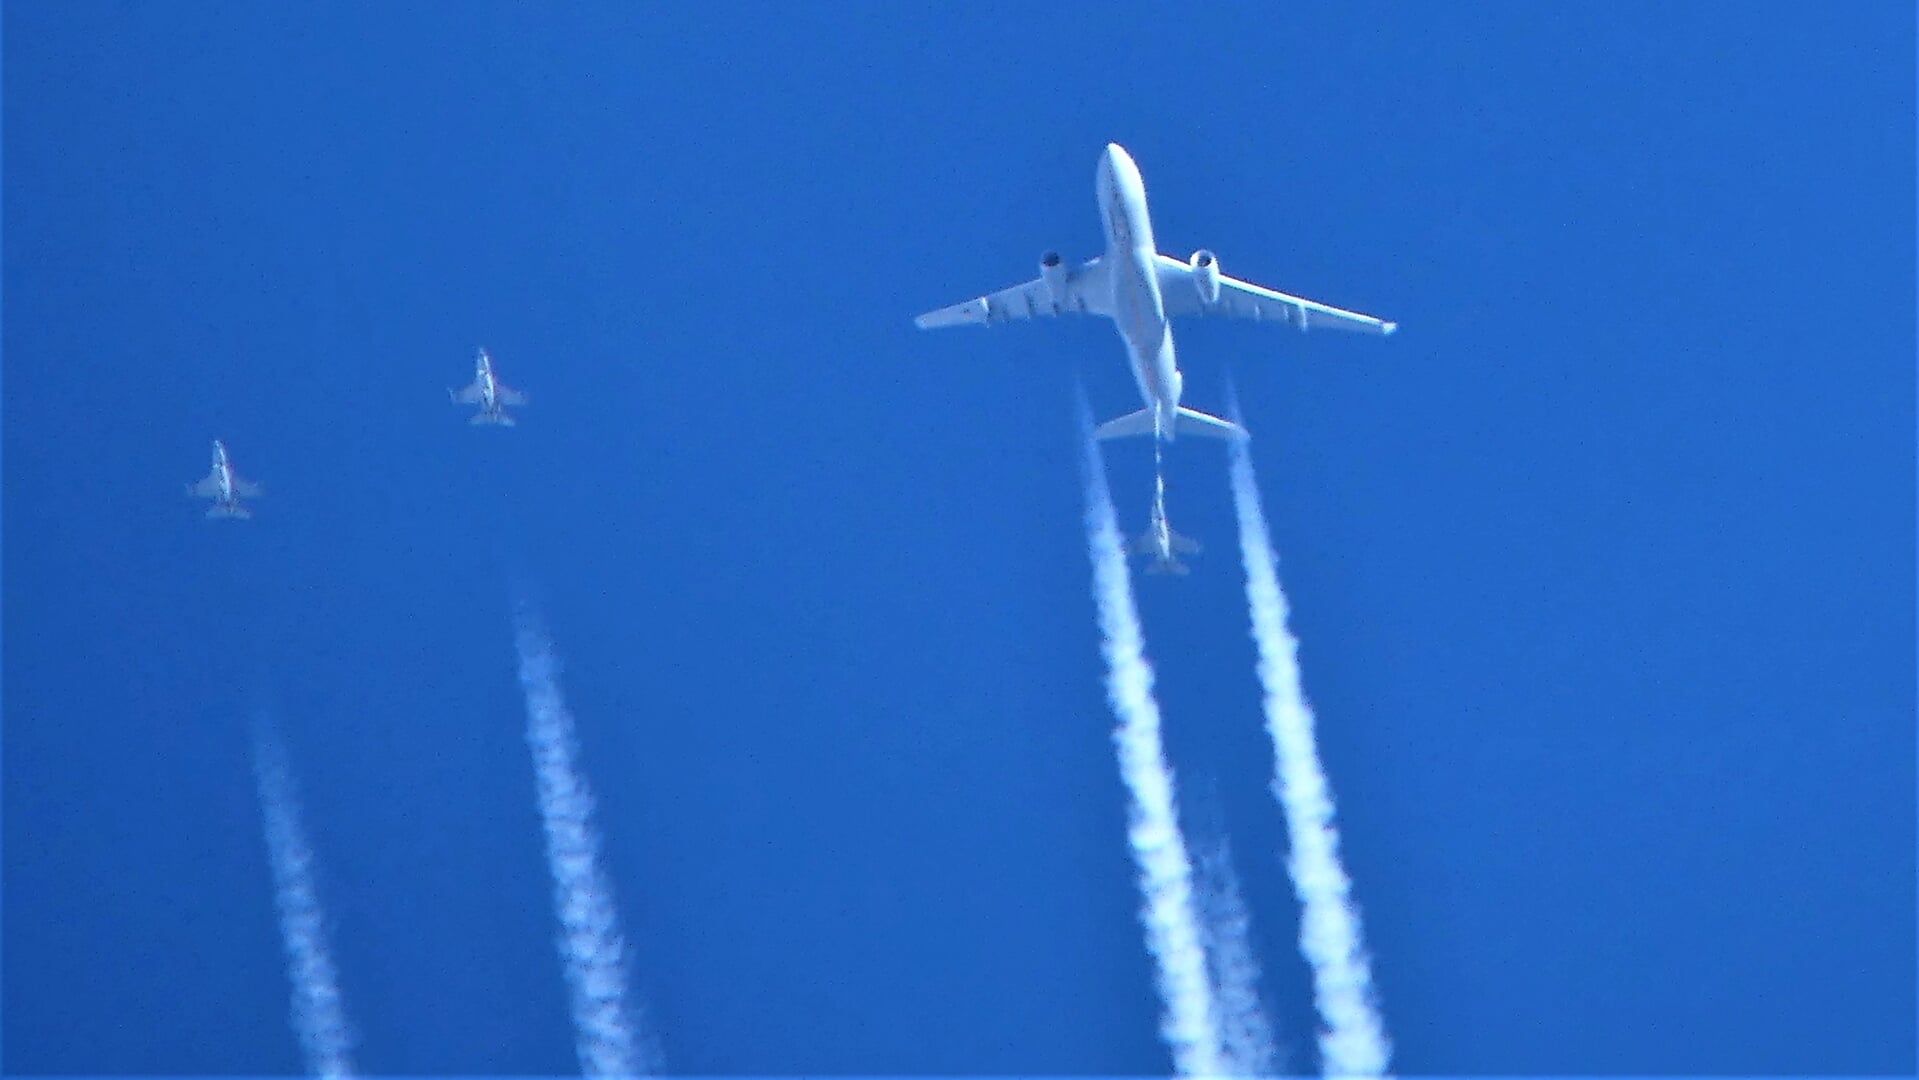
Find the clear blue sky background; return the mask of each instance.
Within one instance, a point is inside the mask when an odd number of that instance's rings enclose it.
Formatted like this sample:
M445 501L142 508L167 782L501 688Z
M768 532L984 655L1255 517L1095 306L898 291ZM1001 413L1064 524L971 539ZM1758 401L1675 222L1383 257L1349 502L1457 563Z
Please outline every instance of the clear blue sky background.
M1095 252L1094 163L1108 139L1135 153L1166 250L1217 249L1228 273L1402 322L1390 341L1210 323L1179 328L1190 403L1219 408L1229 371L1242 396L1402 1072L1906 1072L1915 1068L1913 14L1910 5L1219 5L1058 10L1026 3L943 6L10 2L5 17L4 1065L12 1072L187 1073L298 1069L244 736L256 711L282 724L301 775L361 1064L372 1072L565 1072L575 1068L511 660L510 582L532 583L564 657L643 999L678 1072L1128 1072L1166 1069L1127 856L1083 543L1071 400L1077 373L1102 418L1136 407L1116 337L1094 321L922 335L912 315L1032 276L1040 251ZM1290 1064L1315 1069L1310 998L1273 800L1220 450L1181 442L1168 476L1175 524L1208 544L1191 579L1140 583L1174 759L1193 813L1233 838ZM181 494L219 436L268 491L250 524L208 523ZM447 400L482 343L533 400L516 431L470 430ZM1125 522L1144 521L1150 457L1136 444L1109 457Z

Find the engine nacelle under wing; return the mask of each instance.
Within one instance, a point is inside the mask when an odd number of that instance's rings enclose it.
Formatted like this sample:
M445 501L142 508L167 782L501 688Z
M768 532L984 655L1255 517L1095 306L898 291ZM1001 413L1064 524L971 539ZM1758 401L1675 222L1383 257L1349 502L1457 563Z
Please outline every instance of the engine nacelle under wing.
M1214 253L1205 249L1199 249L1190 256L1189 265L1193 273L1193 280L1202 307L1211 307L1218 302L1221 290L1219 265Z
M1068 305L1068 281L1069 273L1063 262L1061 255L1055 251L1048 251L1043 254L1040 260L1040 276L1051 304L1057 312Z

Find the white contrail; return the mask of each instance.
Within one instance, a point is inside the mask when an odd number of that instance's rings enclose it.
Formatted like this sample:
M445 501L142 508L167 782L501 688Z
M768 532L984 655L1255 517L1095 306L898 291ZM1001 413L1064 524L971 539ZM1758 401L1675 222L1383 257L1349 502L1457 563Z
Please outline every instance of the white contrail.
M1233 1077L1273 1076L1277 1071L1277 1054L1272 1026L1259 992L1260 967L1251 942L1251 923L1226 839L1222 834L1216 842L1204 844L1196 860L1199 902L1208 960L1216 995L1223 1054Z
M303 830L298 798L284 748L263 720L255 725L254 771L291 989L291 1019L312 1076L345 1077L353 1075L351 1056L353 1036L345 1014L337 973L326 936L326 920L317 896L312 853Z
M528 722L526 737L532 754L556 912L560 925L559 949L570 993L577 1054L585 1076L633 1076L645 1072L650 1054L642 1051L643 1038L628 999L625 949L610 883L600 865L599 840L593 824L594 800L579 764L574 722L558 686L558 666L550 640L532 617L521 614L516 629L519 677L526 699Z
M1231 451L1231 481L1239 528L1253 636L1257 647L1267 727L1275 753L1274 791L1285 812L1290 840L1289 872L1302 907L1300 937L1302 953L1313 968L1317 1008L1325 1026L1319 1038L1324 1074L1331 1076L1378 1076L1387 1068L1391 1049L1375 999L1359 913L1349 899L1350 882L1339 857L1332 794L1316 752L1313 715L1303 694L1297 660L1297 642L1286 627L1288 607L1277 577L1276 558L1262 512L1247 443L1236 442Z
M1141 918L1155 963L1163 1011L1160 1027L1180 1075L1221 1076L1223 1063L1202 939L1194 908L1191 865L1178 823L1173 774L1165 759L1160 732L1160 710L1152 692L1153 673L1144 656L1142 635L1115 515L1097 446L1086 429L1084 457L1087 531L1104 652L1108 665L1107 693L1120 723L1114 734L1123 780L1130 793L1129 840L1144 901Z

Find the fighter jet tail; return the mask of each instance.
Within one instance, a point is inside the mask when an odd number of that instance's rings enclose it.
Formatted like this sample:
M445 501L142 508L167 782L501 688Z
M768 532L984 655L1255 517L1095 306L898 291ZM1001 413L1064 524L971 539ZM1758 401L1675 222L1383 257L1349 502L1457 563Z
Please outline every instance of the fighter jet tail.
M250 510L238 504L217 504L209 508L205 516L210 519L226 519L247 520L252 517Z
M1167 559L1165 560L1155 560L1147 566L1145 573L1152 575L1172 574L1182 576L1189 574L1189 568L1175 559Z
M515 420L503 412L480 412L469 418L469 425L493 425L505 427L515 427Z

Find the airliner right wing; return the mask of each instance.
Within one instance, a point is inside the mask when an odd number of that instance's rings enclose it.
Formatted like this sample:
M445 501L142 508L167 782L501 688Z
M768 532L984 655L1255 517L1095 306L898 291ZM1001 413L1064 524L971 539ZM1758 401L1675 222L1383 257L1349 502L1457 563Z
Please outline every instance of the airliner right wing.
M921 330L961 325L985 325L1069 313L1109 315L1111 291L1106 270L1097 257L1065 271L1058 302L1044 277L918 316L914 321Z
M1215 304L1201 304L1193 269L1185 262L1162 254L1158 258L1164 311L1169 316L1196 314L1218 314L1255 320L1287 323L1300 329L1330 328L1389 336L1397 329L1397 324L1280 292L1224 275L1219 276L1219 298Z

